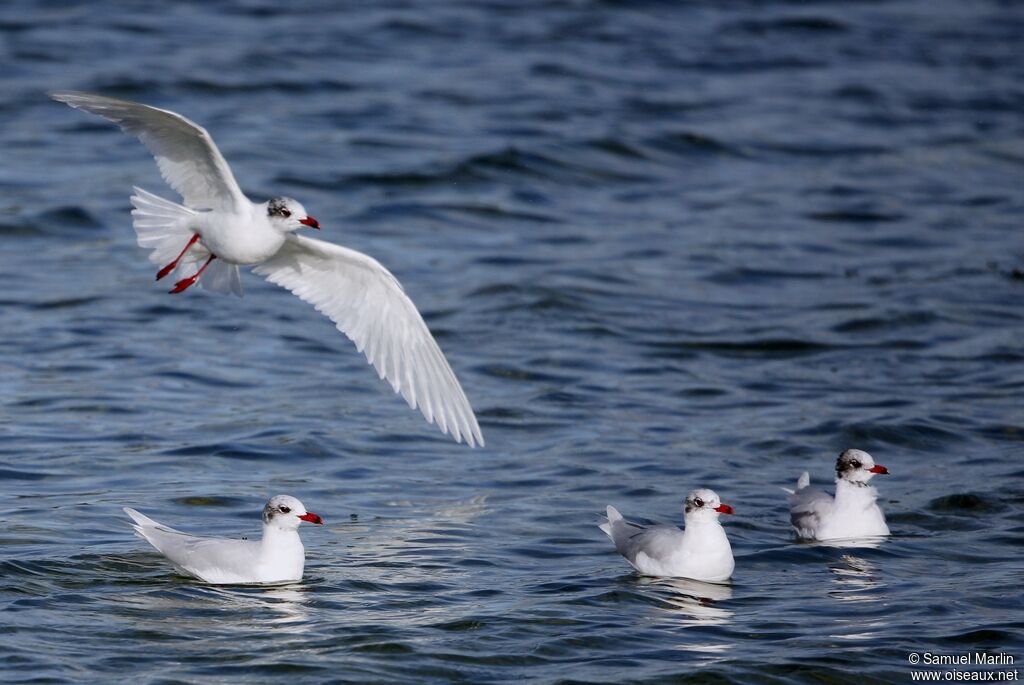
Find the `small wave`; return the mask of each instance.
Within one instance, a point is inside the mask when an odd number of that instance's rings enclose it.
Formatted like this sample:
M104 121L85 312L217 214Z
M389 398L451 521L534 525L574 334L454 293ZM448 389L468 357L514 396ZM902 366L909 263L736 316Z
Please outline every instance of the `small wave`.
M839 87L831 92L834 98L869 104L878 104L884 100L883 95L877 90L866 85L860 84L852 84Z
M705 281L725 285L742 285L749 286L754 284L796 280L801 281L809 281L826 280L835 278L836 274L830 272L796 271L789 271L741 267L716 272L704 277Z
M821 158L878 156L886 154L891 150L883 146L830 144L821 142L804 144L780 142L774 143L753 143L751 147L763 152L779 154L796 157L812 157Z
M845 423L834 420L829 420L797 432L799 434L821 436L834 436L838 443L845 445L866 445L873 442L878 442L910 449L929 450L943 450L954 444L962 443L969 439L966 435L936 426L925 420L914 420L894 423L870 422Z
M196 495L175 498L171 501L184 506L197 507L215 507L222 508L233 507L244 509L252 505L252 501L237 497L227 497L211 495L202 496Z
M994 425L988 425L975 429L975 434L985 438L999 441L1014 442L1020 442L1024 441L1024 426L1008 424L996 424Z
M929 502L928 509L937 512L951 512L977 514L984 514L1002 510L1005 508L1001 503L986 496L968 492L969 493L957 493L936 498Z
M282 453L278 450L254 448L243 444L233 443L214 443L210 444L198 444L162 450L160 454L164 456L200 456L206 458L215 457L251 461L260 461L282 459ZM290 455L288 459L298 459L301 455Z
M40 472L28 471L0 468L0 480L11 480L34 481L42 480L50 476L51 474Z
M647 159L648 155L641 149L630 144L623 140L612 138L599 138L590 140L584 142L583 145L601 152L607 153L614 156L632 159Z
M685 130L664 133L643 140L645 146L656 150L669 152L679 155L712 154L742 157L747 156L738 149L715 138L698 132Z
M439 209L468 214L486 219L524 221L532 223L541 223L545 224L560 223L560 219L549 215L512 209L491 204L471 204L449 203L439 203L430 206Z
M422 21L406 17L389 17L377 23L372 30L381 34L401 34L393 38L400 41L405 37L427 37L449 39L459 38L460 33L453 28L459 24L457 22L452 24L441 21Z
M845 22L826 16L793 16L768 19L752 19L737 21L724 26L724 31L733 31L756 35L762 35L774 33L801 34L835 34L848 32L849 28Z
M483 375L504 380L524 381L534 383L551 383L564 384L574 381L573 377L561 375L537 372L504 365L493 364L474 367L474 371Z
M95 231L104 228L103 224L85 209L79 206L65 206L44 211L32 218L31 223L40 233L64 233L70 231L76 232L83 231Z
M645 95L626 98L624 102L625 106L639 113L647 115L677 115L693 111L725 107L733 103L723 99L710 100L697 100L691 101L665 98L661 99Z
M757 340L743 342L723 341L652 341L643 344L655 351L656 356L667 358L691 358L694 352L706 352L721 356L738 357L777 357L781 358L811 355L842 348L844 347L835 345L807 340L778 338Z
M810 218L817 221L826 222L869 223L886 223L902 221L906 219L906 215L897 213L886 213L869 210L839 210L815 212L806 215Z
M334 93L347 93L360 89L357 85L346 81L334 79L298 79L294 80L274 79L257 79L245 78L234 81L220 79L191 77L180 81L176 85L185 91L195 91L199 93L220 94L273 92L291 95Z
M179 370L165 371L154 372L154 376L161 378L178 381L184 381L190 384L196 384L211 387L244 388L254 387L259 384L254 381L229 380L221 376L217 376L210 373L193 373Z
M934 311L918 311L916 312L904 312L888 317L872 317L851 319L835 325L831 330L837 333L864 333L882 330L900 329L910 327L926 326L942 320Z

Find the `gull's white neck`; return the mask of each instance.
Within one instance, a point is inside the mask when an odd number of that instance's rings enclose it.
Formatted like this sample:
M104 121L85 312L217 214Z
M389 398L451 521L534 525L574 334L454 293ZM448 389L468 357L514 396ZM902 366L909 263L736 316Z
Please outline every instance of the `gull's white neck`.
M261 542L261 553L277 555L295 553L303 554L304 549L297 529L286 529L264 524L263 529L263 536Z
M878 494L875 487L865 482L852 482L845 479L837 479L836 484L836 492L835 501L837 507L841 508L845 505L856 505L867 506L875 502Z
M717 517L691 516L685 520L683 545L698 545L702 547L709 546L716 547L723 544L728 546L728 541L723 527Z
M836 493L833 510L817 535L820 539L839 538L851 538L868 536L889 535L889 530L883 513L876 503L878 494L876 488L866 483L855 483L841 479L836 482Z
M714 512L707 512L703 510L698 510L684 516L684 530L688 529L692 526L699 526L716 525L720 527L720 523L719 516Z

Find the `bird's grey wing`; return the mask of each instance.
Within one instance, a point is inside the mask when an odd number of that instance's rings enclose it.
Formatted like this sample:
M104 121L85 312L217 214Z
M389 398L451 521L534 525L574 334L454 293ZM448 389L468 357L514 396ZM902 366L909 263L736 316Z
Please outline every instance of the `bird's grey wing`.
M126 132L139 138L154 156L164 180L182 196L186 205L195 209L215 209L227 211L239 211L249 203L240 189L228 165L206 130L190 120L176 113L139 103L82 92L68 91L56 91L49 94L53 99L104 118L118 125Z
M165 553L172 562L184 569L204 579L213 580L216 575L226 575L236 577L244 577L251 574L257 563L261 544L257 541L238 540L189 536L175 551L177 558Z
M272 258L253 268L254 272L287 289L331 319L376 369L380 377L387 380L395 391L400 393L412 408L419 407L425 418L459 441L464 439L470 447L484 442L476 417L458 380L415 306L394 276L373 258L359 252L331 243L291 234L279 252Z
M662 563L679 550L684 532L676 527L665 525L657 525L644 528L622 539L621 545L617 545L620 553L632 562L636 562L641 553L651 560Z
M790 504L791 522L798 535L802 537L812 537L812 533L820 528L822 519L830 513L834 506L834 500L832 496L817 488L808 486L799 489L789 496Z
M161 526L136 526L137 532L178 568L202 579L209 579L214 575L226 573L243 576L251 572L257 561L260 544L256 541L236 540L204 537L192 535Z

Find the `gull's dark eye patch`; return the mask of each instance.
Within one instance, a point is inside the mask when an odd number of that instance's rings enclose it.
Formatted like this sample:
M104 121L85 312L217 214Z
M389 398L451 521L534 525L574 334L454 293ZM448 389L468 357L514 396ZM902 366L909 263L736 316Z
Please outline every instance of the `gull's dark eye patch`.
M285 505L280 505L279 507L279 511L283 513L288 513L290 512L290 508Z
M281 199L273 199L268 204L268 216L277 216L287 218L291 216L290 210L286 207L285 202Z

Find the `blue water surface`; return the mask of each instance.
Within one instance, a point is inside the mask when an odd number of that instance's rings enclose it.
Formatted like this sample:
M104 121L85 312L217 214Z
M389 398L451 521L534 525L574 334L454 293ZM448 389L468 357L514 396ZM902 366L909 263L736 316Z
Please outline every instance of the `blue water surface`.
M1018 2L931 0L783 2L619 2L588 0L377 2L62 3L10 0L0 5L0 496L0 680L12 683L620 683L909 683L909 653L1024 652L1021 588L1024 538L1024 242L1024 15ZM250 197L295 196L322 222L321 237L370 253L397 274L439 340L476 410L488 445L474 451L449 440L396 397L329 321L285 291L247 273L244 300L194 291L171 297L133 238L128 197L134 184L175 200L143 146L107 123L48 100L46 89L91 90L174 109L208 127ZM186 531L255 536L264 500L277 492L298 496L328 524L304 529L306 578L286 588L212 587L181 578L127 526L125 504ZM634 519L680 522L682 497L694 486L713 487L739 514L726 522L738 563L728 587L637 578L595 525L609 502ZM849 446L868 450L893 473L876 479L894 537L877 548L839 549L791 542L784 492L804 469L828 485L836 453Z

